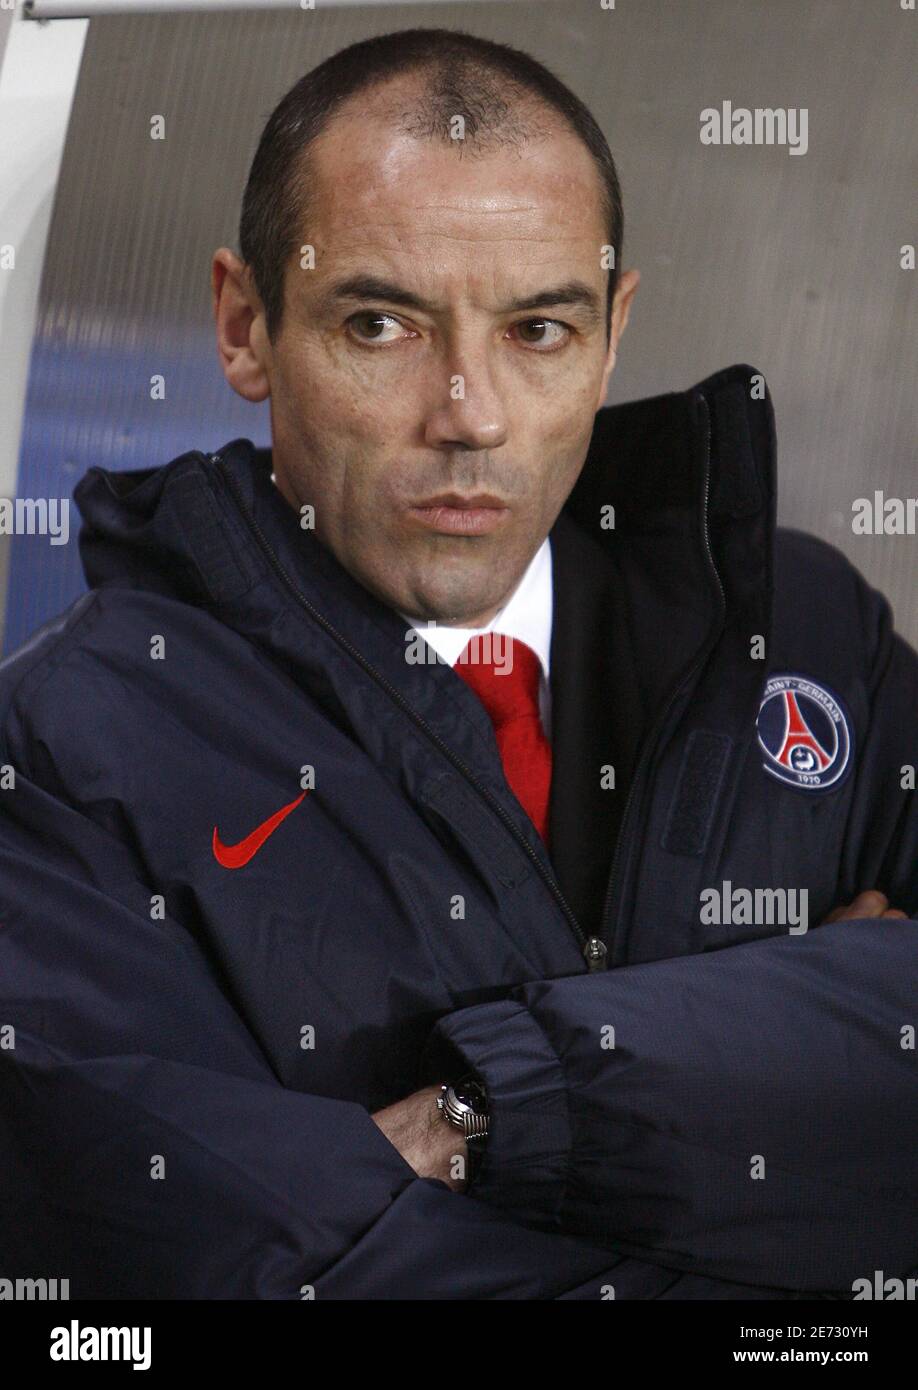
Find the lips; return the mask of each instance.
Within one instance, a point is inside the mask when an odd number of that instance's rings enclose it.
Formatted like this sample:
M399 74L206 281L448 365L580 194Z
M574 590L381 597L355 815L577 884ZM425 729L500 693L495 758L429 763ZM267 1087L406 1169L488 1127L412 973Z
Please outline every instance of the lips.
M502 509L507 505L500 499L490 494L478 494L468 497L453 493L445 493L413 505L412 510L425 510L437 507L445 507L465 511L483 508Z
M488 534L499 528L510 514L509 509L501 500L490 494L476 494L468 498L454 493L446 493L408 508L408 515L428 529L444 535L478 536Z

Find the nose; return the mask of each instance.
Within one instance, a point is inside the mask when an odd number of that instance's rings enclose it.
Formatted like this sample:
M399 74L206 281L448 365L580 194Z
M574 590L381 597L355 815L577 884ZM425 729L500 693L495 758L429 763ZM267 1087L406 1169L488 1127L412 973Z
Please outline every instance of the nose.
M473 349L467 347L453 351L437 384L437 400L426 421L425 441L430 447L442 449L459 447L471 450L489 450L499 447L507 439L507 416L499 384L495 379L493 364L489 360L486 348Z

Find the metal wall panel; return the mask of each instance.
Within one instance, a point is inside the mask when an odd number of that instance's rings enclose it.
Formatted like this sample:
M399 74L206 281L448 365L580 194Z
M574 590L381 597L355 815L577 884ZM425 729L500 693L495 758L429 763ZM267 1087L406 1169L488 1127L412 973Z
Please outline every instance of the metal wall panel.
M614 401L681 387L735 360L749 361L765 372L777 405L782 519L838 543L894 602L901 630L918 644L918 537L855 537L850 526L852 500L877 488L901 498L917 494L915 370L918 322L914 273L899 268L899 246L915 239L916 145L910 89L918 54L918 17L897 7L852 0L621 0L612 11L592 0L554 4L375 7L273 13L112 17L91 21L49 239L20 460L20 496L62 496L90 464L132 469L166 461L189 448L210 449L240 434L268 442L267 411L240 402L222 380L213 344L208 283L210 254L219 243L235 244L239 197L261 124L280 95L309 67L356 38L420 23L463 28L527 48L576 88L603 124L619 164L626 201L626 262L645 274L609 397ZM14 540L6 639L8 651L82 588L75 544L53 548L35 536ZM809 108L809 152L796 158L780 147L705 147L699 141L699 112L726 99L743 106ZM149 139L150 117L166 116L166 141ZM166 400L150 400L152 375L166 377Z

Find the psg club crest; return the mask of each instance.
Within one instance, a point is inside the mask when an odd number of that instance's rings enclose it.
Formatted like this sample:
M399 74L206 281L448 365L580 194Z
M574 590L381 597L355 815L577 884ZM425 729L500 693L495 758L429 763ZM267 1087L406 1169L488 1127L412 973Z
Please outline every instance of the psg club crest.
M798 675L782 674L770 677L766 685L757 720L758 741L764 754L763 766L768 773L791 786L808 791L821 791L839 786L852 768L853 734L850 718L838 699L817 682Z

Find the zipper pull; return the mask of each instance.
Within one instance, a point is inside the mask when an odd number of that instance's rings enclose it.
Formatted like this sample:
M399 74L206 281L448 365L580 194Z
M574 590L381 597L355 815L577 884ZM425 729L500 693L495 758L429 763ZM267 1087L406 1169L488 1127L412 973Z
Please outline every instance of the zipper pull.
M594 936L588 938L583 949L583 954L587 962L589 971L606 970L607 948L605 944L600 938Z

